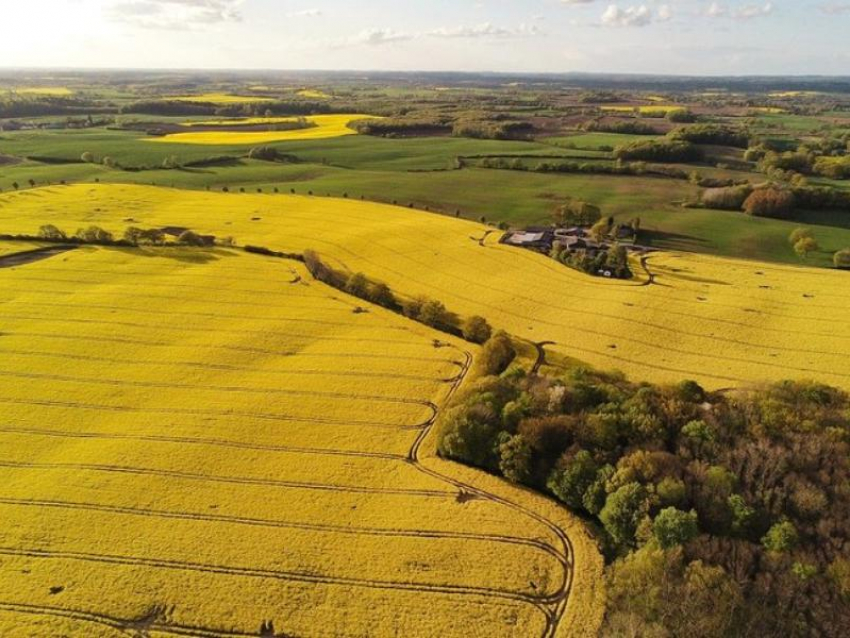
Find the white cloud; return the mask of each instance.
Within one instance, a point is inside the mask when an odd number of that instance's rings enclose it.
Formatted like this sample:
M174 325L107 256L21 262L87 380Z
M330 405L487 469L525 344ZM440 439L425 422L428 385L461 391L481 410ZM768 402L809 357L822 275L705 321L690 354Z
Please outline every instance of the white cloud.
M305 10L295 11L287 14L287 18L310 17L319 17L323 15L323 11L319 9L303 9Z
M362 32L351 40L348 44L374 46L379 46L406 41L410 40L414 38L413 34L395 31L391 29L370 29Z
M662 22L671 20L674 16L674 11L672 7L668 4L664 4L659 7L657 11L657 20Z
M430 31L427 35L444 38L499 38L528 37L542 35L542 31L535 25L529 25L521 24L515 28L498 27L489 22L474 26L464 26L449 28L444 27Z
M774 7L773 2L767 2L764 4L748 4L735 9L731 9L724 4L714 2L705 10L704 15L710 18L718 18L729 17L733 19L743 21L768 16L773 13Z
M652 21L652 12L646 5L634 6L630 6L624 9L612 4L608 6L601 18L601 22L603 26L626 27L639 27L649 25Z
M240 6L244 0L116 0L106 7L107 17L114 21L126 23L145 28L166 29L189 29L212 24L237 21L241 20Z
M773 2L768 2L763 5L750 4L740 8L732 12L732 17L739 20L747 20L770 15L773 11Z

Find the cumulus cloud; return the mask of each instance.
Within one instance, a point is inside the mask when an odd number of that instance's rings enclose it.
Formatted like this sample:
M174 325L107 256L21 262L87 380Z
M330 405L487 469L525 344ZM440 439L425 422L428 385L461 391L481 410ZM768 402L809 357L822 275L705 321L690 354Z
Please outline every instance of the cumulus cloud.
M710 18L720 18L729 17L736 20L748 20L768 16L773 13L774 7L773 2L767 2L764 4L748 4L731 10L727 5L716 2L712 2L710 6L705 10L704 15Z
M202 26L241 20L241 14L239 10L243 0L118 0L107 6L107 16L112 20L146 28L177 29L189 29Z
M362 32L351 40L349 44L373 46L381 46L410 40L414 38L413 34L395 31L391 29L370 29Z
M621 27L639 27L648 25L652 22L653 16L651 11L646 5L632 6L621 8L617 5L612 4L608 6L601 18L601 22L603 26Z
M435 37L448 38L501 38L528 37L541 35L542 31L535 25L529 25L521 24L515 28L500 27L488 22L474 26L462 26L449 28L445 27L430 31L427 35Z

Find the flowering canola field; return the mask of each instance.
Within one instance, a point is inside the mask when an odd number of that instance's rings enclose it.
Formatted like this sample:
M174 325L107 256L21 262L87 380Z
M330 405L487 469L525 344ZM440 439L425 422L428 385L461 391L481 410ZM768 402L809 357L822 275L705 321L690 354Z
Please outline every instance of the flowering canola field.
M332 114L306 117L307 120L316 125L308 128L289 130L271 131L195 131L176 133L158 137L146 137L145 140L152 143L166 144L171 143L213 145L251 145L282 141L309 140L323 139L356 134L356 131L349 127L350 123L357 120L371 118L372 116L357 114ZM197 122L196 125L209 125L209 122Z
M847 273L680 253L657 253L646 261L653 280L643 274L637 281L615 282L586 276L534 253L498 244L494 234L479 246L485 228L477 223L367 202L282 195L203 193L135 186L79 185L0 195L0 229L35 232L40 224L51 223L72 230L83 223L96 223L120 232L125 217L134 217L142 226L183 225L208 233L234 235L240 242L264 245L277 250L300 251L309 247L353 271L362 271L407 295L428 295L463 316L482 314L495 326L532 341L555 341L551 349L605 369L619 368L634 378L664 383L691 378L715 389L762 381L809 377L850 390L850 324L845 320L850 307Z
M543 636L591 634L599 622L600 560L578 523L560 507L489 477L436 459L429 433L435 416L469 369L469 346L312 281L298 263L227 250L82 248L20 267L0 269L0 611L0 636L175 636L396 636ZM0 200L1 225L27 231L33 223L99 223L116 228L130 214L145 224L176 214L177 192L84 186L30 191ZM223 200L246 235L249 225L237 217L259 202ZM185 210L194 226L225 224L222 209L201 223L201 208ZM301 199L275 201L279 212L300 207Z

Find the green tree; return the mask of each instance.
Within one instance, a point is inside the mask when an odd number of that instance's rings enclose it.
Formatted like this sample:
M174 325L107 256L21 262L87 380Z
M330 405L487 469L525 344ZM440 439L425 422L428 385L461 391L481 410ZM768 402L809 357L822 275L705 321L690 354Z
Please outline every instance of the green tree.
M140 240L143 235L144 231L139 228L130 226L126 229L122 238L133 245L138 245Z
M793 247L796 254L802 259L806 259L810 253L818 251L820 247L816 240L810 237L806 237L799 240Z
M471 342L481 344L485 343L492 336L492 329L488 322L483 317L475 315L468 318L463 325L463 335L465 339Z
M677 545L683 545L695 538L699 532L696 511L685 512L674 507L669 507L661 510L654 520L652 528L654 537L663 549L668 549Z
M635 533L640 521L647 513L647 496L646 489L638 483L632 482L624 485L608 496L605 505L601 511L599 517L606 531L616 546L621 549L633 548L635 541Z
M94 161L94 157L92 153L87 151L81 154L81 161L85 163L93 163Z
M786 520L773 525L761 540L762 544L768 551L776 553L784 553L792 550L797 545L799 538L796 528L791 522Z
M516 356L516 351L510 338L504 331L497 331L484 345L477 359L477 365L483 375L498 375L505 371Z
M559 467L553 470L547 482L548 489L560 500L570 507L577 510L584 509L584 496L595 480L599 469L591 454L585 450L581 450L569 458L564 459L559 463Z
M39 238L49 241L63 241L67 239L66 233L55 226L55 225L50 224L40 226L38 233Z
M846 248L835 253L833 258L834 264L836 268L845 269L850 269L850 248Z
M97 226L89 226L89 227L79 229L76 234L77 238L86 243L110 243L114 241L113 236L111 233Z
M450 316L444 304L436 300L428 300L422 306L418 318L419 321L429 326L437 328L444 327L450 324Z
M802 227L798 227L791 232L789 236L789 243L792 247L796 245L800 240L808 238L812 238L812 234L810 230Z
M378 305L388 308L392 308L396 306L396 299L389 286L384 283L377 283L370 287L368 299Z
M345 291L354 296L366 299L369 286L368 280L364 274L358 272L350 275L345 285Z
M511 436L506 433L505 439L499 444L499 468L504 477L515 483L528 483L532 473L532 450L529 444L521 434Z

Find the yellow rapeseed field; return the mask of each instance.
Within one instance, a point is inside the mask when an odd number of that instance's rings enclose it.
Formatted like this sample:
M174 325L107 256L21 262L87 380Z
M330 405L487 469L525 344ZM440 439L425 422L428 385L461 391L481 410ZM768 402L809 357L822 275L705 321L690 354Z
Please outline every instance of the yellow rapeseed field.
M16 93L22 95L46 96L55 97L67 97L73 95L74 91L66 87L22 87L11 89Z
M266 102L273 101L272 97L248 96L242 96L225 93L206 93L204 94L181 96L170 96L164 99L175 101L191 102L196 103L208 103L224 105L229 104L242 104Z
M601 619L601 560L578 522L554 503L477 472L435 459L429 425L468 369L474 350L468 345L313 281L298 262L221 249L83 247L24 266L0 269L0 497L0 635L173 636L257 636L263 630L288 635L335 636L571 636L592 634ZM222 199L150 188L79 186L0 196L0 225L26 231L50 221L66 228L96 222L117 230L130 214L142 225L187 221L197 228L225 227L228 215L236 230L277 243L306 214L317 214L317 202L297 199ZM263 208L267 223L246 221L254 208ZM326 199L334 217L348 209ZM362 249L360 224L354 223L356 246ZM394 208L350 210L386 214ZM284 215L299 210L289 225Z
M358 114L336 114L312 116L305 118L316 125L312 127L303 129L272 131L207 131L179 133L158 137L148 137L144 140L154 143L170 143L216 145L224 145L228 144L241 145L261 144L278 141L311 140L338 137L357 133L348 125L355 120L364 119L375 119L371 116ZM197 126L208 122L196 122Z
M311 89L298 90L297 94L298 96L310 99L330 99L330 95L324 91Z
M673 105L665 105L655 104L653 105L644 105L638 106L624 105L604 106L600 107L602 111L620 113L618 112L629 113L637 111L641 114L652 115L665 115L670 112L685 111L685 107Z
M492 234L483 248L478 241L486 229L479 224L401 208L351 200L253 194L199 193L139 186L79 185L0 195L0 227L10 232L33 232L44 222L72 230L83 223L99 223L117 232L123 228L122 219L132 217L142 225L182 225L206 232L233 235L240 241L294 252L310 247L352 270L360 270L407 295L425 295L438 299L460 315L482 314L498 327L531 341L555 341L554 349L604 369L620 368L634 378L667 383L690 377L714 389L765 380L812 378L850 389L850 325L844 320L850 307L847 273L690 254L656 253L646 262L655 279L649 282L644 274L634 281L607 281L583 275L534 253L498 244Z

